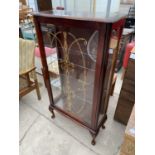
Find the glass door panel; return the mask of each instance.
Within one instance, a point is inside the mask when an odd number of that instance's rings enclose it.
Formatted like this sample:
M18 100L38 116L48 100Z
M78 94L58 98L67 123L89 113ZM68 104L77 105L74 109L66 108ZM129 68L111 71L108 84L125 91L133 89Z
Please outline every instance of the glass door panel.
M98 41L98 32L92 30L72 28L65 28L61 26L53 26L53 31L47 31L45 35L48 36L46 39L48 38L47 45L44 39L44 44L52 49L54 52L47 56L47 60L51 86L53 94L54 102L55 106L76 117L80 120L90 125L91 125L92 110L93 102L94 81L95 79L96 60L96 56Z

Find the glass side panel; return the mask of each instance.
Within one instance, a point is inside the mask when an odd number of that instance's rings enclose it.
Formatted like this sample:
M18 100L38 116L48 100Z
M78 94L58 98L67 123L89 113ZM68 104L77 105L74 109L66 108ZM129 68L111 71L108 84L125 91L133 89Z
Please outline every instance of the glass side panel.
M98 41L98 33L99 32L85 29L65 28L61 26L53 26L53 28L46 28L49 26L41 25L45 27L42 28L44 39L45 50L47 46L52 52L47 54L47 59L48 67L50 78L51 86L53 94L55 107L56 106L76 117L80 120L90 125L91 125L92 114L93 98L94 84L95 76L96 60L96 56Z

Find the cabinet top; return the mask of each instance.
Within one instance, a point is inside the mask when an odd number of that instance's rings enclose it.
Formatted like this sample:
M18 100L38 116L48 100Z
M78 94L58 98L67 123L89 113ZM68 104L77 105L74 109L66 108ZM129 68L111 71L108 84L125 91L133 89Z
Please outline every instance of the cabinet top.
M86 12L78 12L74 11L74 12L62 10L49 10L51 11L34 12L33 14L34 16L51 17L49 18L70 19L74 20L89 21L97 22L108 23L114 23L120 20L121 19L125 18L128 15L122 12L117 12L117 13L106 11L108 12L98 12L94 13Z

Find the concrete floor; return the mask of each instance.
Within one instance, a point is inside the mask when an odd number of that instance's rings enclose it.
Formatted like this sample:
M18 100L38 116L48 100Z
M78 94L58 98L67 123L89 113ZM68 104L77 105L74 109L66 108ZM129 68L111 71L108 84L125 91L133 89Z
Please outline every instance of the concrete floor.
M118 79L116 83L116 87L114 92L114 96L110 98L108 112L108 119L105 125L107 129L103 130L101 128L96 140L96 145L92 147L91 142L92 138L87 130L75 124L75 123L56 112L55 111L56 117L55 119L51 119L51 114L48 109L49 103L48 94L43 82L42 76L38 75L38 81L43 84L40 89L41 91L41 96L42 98L39 102L37 99L36 93L35 91L25 96L20 100L19 109L19 133L20 155L117 155L124 137L125 126L113 120L114 112L115 110L122 81L120 79L120 74L118 74Z

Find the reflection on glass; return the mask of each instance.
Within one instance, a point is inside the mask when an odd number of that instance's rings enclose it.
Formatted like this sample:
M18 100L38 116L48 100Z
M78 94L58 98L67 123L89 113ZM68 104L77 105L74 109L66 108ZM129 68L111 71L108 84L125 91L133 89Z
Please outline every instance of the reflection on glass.
M49 46L55 49L55 53L51 54L48 59L48 68L50 76L53 95L54 101L55 106L56 106L69 113L77 117L82 121L88 123L90 126L91 122L92 112L93 99L93 95L95 75L96 59L96 54L98 38L98 31L75 29L70 29L66 31L61 29L61 27L57 27L57 31L53 32L48 32L47 36L49 37L50 43L48 42ZM85 31L85 37L81 37Z

